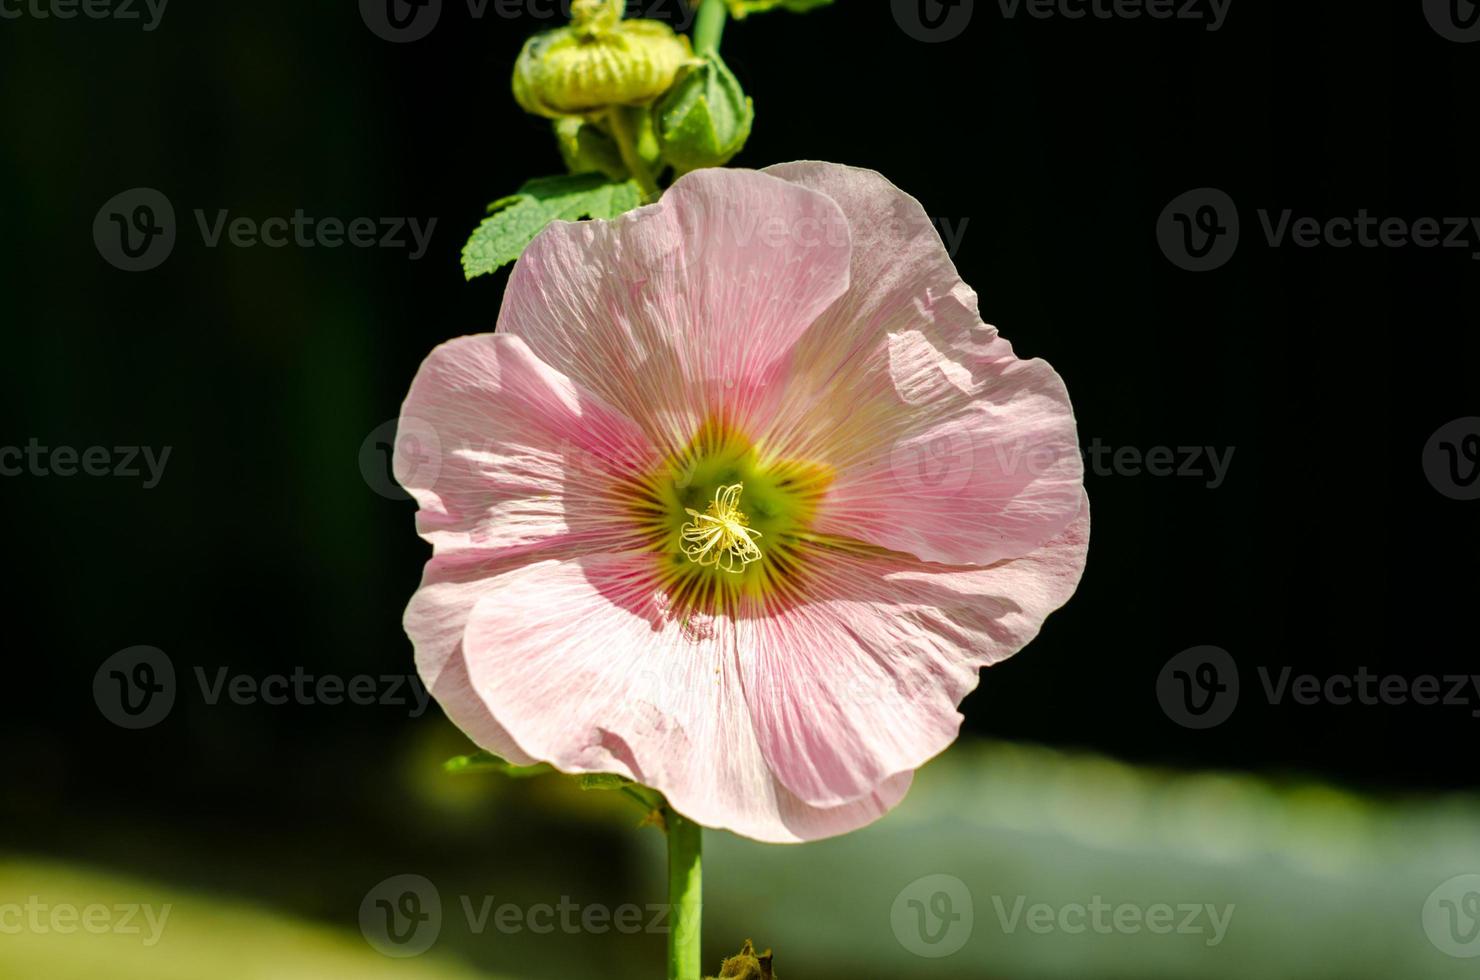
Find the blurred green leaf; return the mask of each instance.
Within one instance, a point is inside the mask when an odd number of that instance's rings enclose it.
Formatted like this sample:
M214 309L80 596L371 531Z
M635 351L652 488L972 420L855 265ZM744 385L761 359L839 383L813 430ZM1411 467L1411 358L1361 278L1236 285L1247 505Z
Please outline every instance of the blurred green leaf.
M553 220L575 221L585 218L611 218L639 206L643 195L633 181L613 181L598 172L538 178L526 182L517 193L493 202L489 207L489 214L472 234L462 250L462 261L466 279L493 272L516 259L543 228Z
M601 773L581 774L579 778L580 788L584 790L611 790L620 789L632 783L629 779L615 774Z
M804 13L817 8L831 4L834 0L727 0L731 15L738 19L742 19L753 13L761 13L778 9L796 13Z

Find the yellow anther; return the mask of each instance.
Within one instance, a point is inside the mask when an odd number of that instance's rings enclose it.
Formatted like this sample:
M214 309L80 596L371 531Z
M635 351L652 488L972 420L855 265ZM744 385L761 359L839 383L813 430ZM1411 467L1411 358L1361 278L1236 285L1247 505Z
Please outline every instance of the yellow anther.
M743 484L738 483L717 489L713 501L705 513L685 508L693 520L683 525L681 532L683 553L691 560L702 566L716 566L727 572L738 573L747 565L762 558L762 554L754 539L761 536L761 532L748 527L748 518L738 507Z

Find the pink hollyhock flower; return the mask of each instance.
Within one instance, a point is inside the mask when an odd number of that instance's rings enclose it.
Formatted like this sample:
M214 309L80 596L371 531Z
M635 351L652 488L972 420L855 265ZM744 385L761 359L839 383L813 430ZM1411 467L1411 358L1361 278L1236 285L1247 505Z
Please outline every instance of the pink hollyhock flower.
M1075 589L1085 563L1089 517L1073 415L1062 379L1042 360L1020 360L978 309L919 204L873 172L805 161L758 172L709 168L681 178L658 203L611 220L549 225L512 270L496 331L440 345L421 366L404 406L394 471L419 504L418 529L435 551L404 619L422 677L450 716L477 744L518 763L545 761L564 771L617 773L657 789L690 819L764 841L799 841L839 834L872 822L901 801L916 769L953 742L980 668L1016 653Z

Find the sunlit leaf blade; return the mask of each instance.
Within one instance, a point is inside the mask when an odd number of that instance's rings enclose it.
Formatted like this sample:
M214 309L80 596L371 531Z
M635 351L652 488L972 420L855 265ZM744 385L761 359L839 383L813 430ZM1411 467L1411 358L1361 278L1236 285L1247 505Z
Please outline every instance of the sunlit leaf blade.
M613 181L598 172L538 178L529 181L515 194L498 200L489 206L489 214L472 234L462 250L462 263L467 279L493 272L516 259L540 231L553 220L573 221L588 218L612 218L638 206L643 198L638 187L633 181Z

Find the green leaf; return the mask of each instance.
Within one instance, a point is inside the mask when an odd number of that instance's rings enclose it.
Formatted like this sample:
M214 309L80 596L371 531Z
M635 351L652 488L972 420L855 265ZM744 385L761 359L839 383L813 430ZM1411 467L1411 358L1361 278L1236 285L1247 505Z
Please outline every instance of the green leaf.
M472 234L462 250L462 261L466 279L493 272L516 259L540 231L553 220L575 221L585 218L611 218L637 207L641 202L642 194L634 181L613 181L598 172L533 179L524 184L516 194L498 200L489 206L489 214Z
M443 764L444 771L454 775L495 772L514 778L526 778L556 771L552 767L544 763L526 766L515 765L491 753L480 750L470 754L453 757Z
M579 787L584 790L609 790L620 789L632 783L629 779L615 774L605 773L590 773L579 776Z
M766 12L779 9L795 13L804 13L817 8L831 4L834 0L727 0L731 15L738 19L743 19L750 14Z

